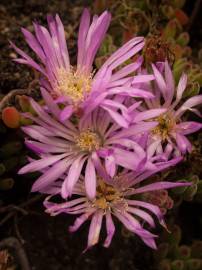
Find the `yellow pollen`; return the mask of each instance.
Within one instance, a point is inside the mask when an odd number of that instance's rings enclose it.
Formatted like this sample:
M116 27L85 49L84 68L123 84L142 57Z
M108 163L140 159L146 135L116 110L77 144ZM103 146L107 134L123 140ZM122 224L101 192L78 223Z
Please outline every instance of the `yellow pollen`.
M96 200L95 198L94 204L97 208L105 210L110 209L110 204L120 202L123 200L123 196L118 190L111 186L107 184L101 179L99 179L98 182L99 183L97 187Z
M153 134L155 134L160 135L163 140L166 140L169 136L170 133L174 127L176 123L173 116L170 114L165 114L160 116L155 120L157 120L159 124L152 130Z
M98 135L94 132L88 129L88 130L81 132L79 136L78 136L76 140L76 144L82 151L86 151L91 152L91 151L99 149L100 145L101 145L101 141Z
M63 68L61 68L57 70L57 80L56 91L65 95L69 97L76 104L84 100L91 90L92 78L93 74L89 74L79 69L78 68L75 72L73 68L72 68L68 71Z

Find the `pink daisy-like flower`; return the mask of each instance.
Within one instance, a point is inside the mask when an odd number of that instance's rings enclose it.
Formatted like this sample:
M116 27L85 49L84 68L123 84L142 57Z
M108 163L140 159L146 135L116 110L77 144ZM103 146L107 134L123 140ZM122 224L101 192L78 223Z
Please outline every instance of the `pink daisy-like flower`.
M60 117L61 110L51 97L48 92L42 89L42 96L46 102L46 106L42 107L32 99L30 101L33 108L37 114L37 117L25 112L24 116L33 120L36 124L21 128L31 139L26 139L25 144L38 154L41 159L32 162L20 169L19 173L22 174L48 168L46 172L40 176L33 186L32 191L39 191L58 179L61 175L66 174L61 191L63 197L71 196L74 185L78 180L84 168L86 192L90 198L95 197L96 189L96 172L103 177L114 176L118 166L132 170L138 170L151 167L152 163L147 159L147 155L143 148L134 141L130 139L130 136L144 132L156 126L157 122L142 122L132 125L126 129L121 127L113 121L113 119L101 108L96 109L88 118L74 119L68 120L61 122ZM107 174L103 168L102 161L104 162Z
M133 63L120 68L126 61L130 59L142 49L144 45L144 37L138 37L133 38L114 53L110 57L96 73L92 69L92 65L97 51L104 37L110 23L111 15L106 11L99 16L95 15L91 24L89 11L85 9L82 15L78 37L77 67L71 66L65 38L64 28L58 14L55 17L47 16L49 31L44 27L34 22L35 36L23 27L22 31L28 44L38 57L41 63L37 63L24 52L12 43L10 44L22 58L15 59L17 62L31 66L41 74L41 85L53 95L57 97L66 105L60 116L61 120L65 120L71 115L73 111L79 111L86 115L93 111L98 106L102 106L121 126L128 127L130 118L126 120L117 110L122 102L123 96L151 98L152 94L136 87L134 83L132 88L131 83L134 79L134 74L143 62L141 56ZM149 81L154 79L153 75L135 76L136 83ZM121 101L111 98L117 95L122 97ZM133 76L128 76L133 73Z
M162 108L166 110L164 113L154 119L160 123L155 128L150 131L150 138L152 143L154 141L159 142L156 146L156 151L161 154L164 153L168 157L173 151L175 155L184 154L191 151L192 146L186 136L199 130L202 128L202 124L198 122L184 120L183 116L186 111L191 111L201 116L200 112L194 107L202 104L202 95L197 95L190 98L181 104L183 94L186 88L187 82L187 76L183 73L176 88L172 72L167 61L158 67L152 64L155 79L151 84L147 84L148 91L156 97L152 99L145 99L144 105L138 108L137 115L133 111L133 122L144 119L147 120L148 115L151 120L151 115L149 111ZM147 88L145 84L143 88Z
M152 228L156 226L152 215L154 215L163 226L166 227L161 210L158 206L144 201L138 196L146 192L150 192L164 189L163 190L176 187L190 185L186 183L158 182L150 184L142 185L142 181L157 172L174 165L180 161L180 158L176 158L166 163L159 164L157 169L152 171L147 170L141 173L136 173L124 171L108 181L105 180L98 177L96 189L96 194L94 199L90 199L86 196L84 183L86 183L82 176L75 186L73 192L75 198L66 202L58 204L56 203L50 202L50 197L60 192L62 182L58 181L48 188L44 190L45 194L53 194L45 200L44 204L47 209L46 212L51 214L53 216L63 213L74 215L80 215L75 221L74 225L69 228L70 232L76 232L83 223L89 219L91 219L90 227L88 237L88 242L87 249L98 243L103 220L105 216L106 224L107 237L104 243L104 247L109 247L115 231L115 225L112 216L119 220L127 229L140 237L146 245L156 250L155 238L158 237L143 227L144 222Z

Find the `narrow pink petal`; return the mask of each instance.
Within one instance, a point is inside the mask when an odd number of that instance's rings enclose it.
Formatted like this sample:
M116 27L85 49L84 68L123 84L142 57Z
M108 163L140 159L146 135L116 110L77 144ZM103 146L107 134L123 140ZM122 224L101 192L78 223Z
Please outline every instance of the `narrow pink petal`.
M156 66L152 64L152 68L154 73L155 79L160 90L165 100L166 100L166 84L164 79L162 75L156 67Z
M180 78L177 88L177 94L176 96L177 100L181 100L183 93L186 88L187 84L187 75L185 74L183 74Z
M112 138L111 143L115 144L119 144L130 149L133 149L134 151L138 156L140 160L144 159L146 156L146 154L144 150L141 146L142 145L140 145L134 141L130 139L115 139L113 140Z
M141 65L143 61L143 59L144 58L140 57L135 61L137 62L133 63L127 65L120 70L113 74L111 78L111 82L116 81L122 78L123 78L129 74L136 71Z
M96 20L94 30L90 33L91 28L93 24L90 26L86 40L86 54L84 55L85 57L85 62L83 63L88 69L90 71L93 61L99 47L100 47L102 40L103 40L110 23L111 17L110 13L108 11L104 11ZM89 39L89 44L88 41L88 37Z
M132 83L132 84L141 83L150 82L148 81L154 80L154 75L137 75L135 76L134 77Z
M70 209L75 206L82 204L82 205L85 204L86 200L87 199L83 197L71 200L72 201L66 201L63 203L54 203L50 201L49 202L50 197L50 196L46 198L44 202L44 206L47 208L46 212L51 213L55 213L61 210L64 211L62 210Z
M106 84L109 89L116 87L120 87L124 85L130 85L133 77L132 78L132 74L130 77L124 77L118 80L113 81L111 82L113 75L112 75L110 79L110 82Z
M64 160L59 161L55 164L49 169L41 176L39 177L32 187L32 192L39 191L55 181L56 180L68 170L68 166L67 162L68 158L66 159L62 159Z
M171 106L170 105L173 99L175 88L175 84L172 72L170 67L168 63L168 61L166 61L165 64L165 79L167 87L167 98L165 102L166 102L167 106Z
M116 148L115 150L114 148L114 155L116 164L117 164L127 169L133 170L133 171L137 169L138 166L142 160L136 155L132 152L121 149Z
M129 194L133 195L131 194L137 194L153 191L165 189L167 189L183 186L188 186L192 184L190 183L186 183L180 182L176 183L170 182L163 181L165 182L159 182L147 185L143 187L138 188L133 191Z
M154 239L152 238L142 238L143 241L146 245L155 250L157 250L157 247Z
M89 99L89 104L87 104L85 112L84 117L88 115L105 99L108 94L109 93L105 92L103 93L102 93L96 97L94 98Z
M49 29L51 36L51 41L53 45L53 50L54 48L55 53L58 63L59 67L64 68L65 68L65 65L64 65L60 49L60 43L58 39L58 33L56 21L54 17L50 15L47 15L47 20L49 28Z
M134 177L134 179L135 180L131 181L130 186L135 186L133 185L137 184L151 176L160 171L162 171L167 168L174 166L181 161L182 161L183 157L179 156L181 157L172 158L174 159L164 162L160 162L156 165L156 169L152 170L145 171L138 176Z
M52 113L56 118L59 118L60 110L58 107L59 106L55 103L54 102L54 101L50 94L43 88L41 88L41 93L46 103L46 104Z
M148 131L156 126L157 126L158 123L156 122L143 122L141 123L135 124L129 127L129 128L119 132L120 133L113 135L115 136L111 136L111 139L118 139L127 137L134 136L141 133ZM110 143L110 139L109 138L108 143Z
M55 163L61 159L62 159L68 154L63 154L61 155L56 155L43 158L39 160L36 160L21 168L18 172L18 174L24 174L29 172L39 171L44 168L49 166Z
M108 60L111 58L108 59L104 65L109 62L110 63L110 66L109 66L112 70L116 68L123 63L129 59L142 49L144 46L144 42L141 42L130 49L125 53L123 55L123 50L121 53L122 55L119 56L116 60L111 63L110 62L112 62ZM112 56L113 58L113 55Z
M23 59L18 59L23 61L20 62L22 63L28 65L29 65L41 73L46 76L47 75L44 69L44 68L39 65L30 57L20 49L16 46L15 45L14 43L10 42L10 44L20 56L22 56ZM21 61L17 61L19 62Z
M176 140L178 147L182 153L183 154L187 153L186 152L186 151L191 152L192 148L192 146L188 139L183 135L179 134L181 133L176 133Z
M129 212L137 216L138 216L148 223L150 226L154 228L155 226L155 224L153 218L146 212L140 209L132 207L128 207L128 212Z
M70 168L67 176L62 186L61 194L63 198L65 198L72 195L73 189L80 176L83 165L87 157L83 158L83 154L82 156L78 157L72 164Z
M119 87L115 87L108 90L108 95L112 95L116 94L125 95L133 97L151 98L155 97L154 96L153 94L148 91L143 90L143 89L132 87L121 86Z
M133 119L133 123L142 121L154 118L164 113L164 111L165 113L167 109L163 109L159 108L160 109L151 109L146 111L140 112L139 112L135 115Z
M85 187L87 195L91 200L95 198L96 194L96 174L94 165L91 159L92 158L88 158L88 160L85 171Z
M160 224L164 223L163 219L163 215L159 207L150 203L145 202L143 201L131 200L127 200L127 202L129 205L138 206L144 208L148 210L155 215L158 219Z
M103 216L103 212L99 210L93 215L90 226L88 238L88 244L87 248L89 248L93 246L98 243L99 239L100 232L102 223Z
M115 232L115 227L114 223L112 219L111 213L108 211L107 210L106 217L106 222L107 234L107 238L106 238L104 243L103 246L107 248L110 246L111 242Z
M99 174L102 178L106 180L110 178L109 177L106 172L103 166L97 153L95 152L93 152L92 155L92 160L95 167L98 173L98 176Z
M132 39L125 44L110 56L105 63L104 63L99 72L104 68L107 66L108 66L115 61L120 58L120 57L125 55L129 50L134 49L134 48L136 45L141 43L144 47L144 43L143 45L142 42L144 39L143 37L136 37Z
M45 61L45 56L42 48L41 47L41 46L38 41L33 34L26 29L25 28L21 28L21 30L27 42L30 47L44 63Z
M185 111L190 110L191 110L191 108L195 106L200 105L202 104L202 95L198 95L190 98L186 101L184 103L176 112L175 114L177 118L178 117L182 116Z
M182 122L178 124L177 125L177 129L181 131L179 132L184 135L190 134L198 131L202 128L202 124L197 122L189 121L185 122Z
M85 50L85 45L84 47L86 37L87 35L90 24L90 14L88 10L88 9L85 8L82 14L82 15L79 28L78 41L78 51L77 62L77 66L82 66Z
M147 154L148 158L149 158L153 157L157 149L157 148L161 142L161 139L157 140L150 144L147 148Z
M128 128L129 124L127 120L122 116L121 115L121 114L112 109L109 108L109 107L102 105L101 107L107 111L114 120L116 123L125 128Z
M134 228L133 229L132 231L134 232L138 235L143 239L144 238L152 238L157 236L153 234L143 228L142 227L139 222L139 221L136 220L132 215L127 212L126 212L122 215L129 221L130 225Z
M168 143L165 148L164 154L167 158L168 160L174 148L174 146L170 143Z
M42 143L29 140L25 140L25 145L33 151L37 153L66 153L67 151L67 147L63 146L65 147L63 148L56 146L48 144L44 144Z
M140 224L133 216L126 212L122 213L120 213L117 211L115 211L115 216L124 224L127 229L133 232L139 236L144 241L145 238L150 238L157 237L148 231L142 228Z
M56 54L54 48L54 47L49 31L44 27L36 23L33 25L35 26L35 30L37 37L37 38L43 49L46 56L46 61L50 63L51 65L52 72L54 73L56 72L56 68L59 67L59 63L58 63ZM46 70L48 67L46 63L46 65Z
M110 176L111 177L113 178L116 172L116 166L115 159L113 155L110 155L106 157L105 160L105 167L107 172Z
M67 48L65 37L65 34L64 27L61 21L59 16L57 14L55 18L56 21L58 37L60 48L61 54L63 58L64 63L67 70L69 69L70 65L69 54Z
M69 119L73 112L73 106L71 105L69 105L65 107L60 114L60 121L63 122L68 119Z
M49 137L50 136L54 136L55 134L51 131L40 125L30 125L29 127L31 128L27 130L31 130L39 132L41 135ZM26 134L26 131L25 132Z
M45 123L46 123L50 126L55 128L56 132L58 130L64 133L71 134L74 136L75 136L75 133L70 130L69 125L67 129L64 125L63 125L49 116L49 114L45 112L41 106L36 102L32 99L30 99L31 106L32 106L35 111Z
M76 218L76 219L73 225L69 227L69 231L72 232L73 232L77 231L84 222L91 216L93 212L91 211L89 212L87 212L80 216L81 217Z
M68 143L65 140L54 137L48 137L42 134L34 128L31 127L33 126L26 126L21 128L25 133L34 139L39 141L43 143L54 145L59 147L64 148L64 146Z

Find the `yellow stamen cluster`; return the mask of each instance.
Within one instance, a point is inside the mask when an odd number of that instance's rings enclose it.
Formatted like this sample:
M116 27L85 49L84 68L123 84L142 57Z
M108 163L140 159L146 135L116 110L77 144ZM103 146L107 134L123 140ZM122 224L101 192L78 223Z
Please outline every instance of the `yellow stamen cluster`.
M99 137L96 133L91 131L92 130L87 129L86 131L81 132L79 136L77 137L76 142L77 147L79 147L82 151L86 151L91 152L95 150L99 149L100 145L101 145L101 141Z
M169 114L165 114L160 116L155 120L157 120L159 124L152 130L153 134L155 134L160 135L163 140L166 140L169 136L170 132L171 132L175 125L176 124L173 116Z
M97 187L96 198L94 202L94 206L103 210L106 210L111 208L111 204L114 203L122 202L123 200L123 196L121 192L120 192L112 186L109 185L104 182L103 180L99 179L98 182L99 183Z
M73 68L72 67L69 71L64 69L65 68L60 68L57 72L57 80L56 91L63 94L67 96L76 104L84 100L85 98L89 93L91 91L92 79L93 74L85 74L87 73L83 71L79 69L78 68L75 72Z

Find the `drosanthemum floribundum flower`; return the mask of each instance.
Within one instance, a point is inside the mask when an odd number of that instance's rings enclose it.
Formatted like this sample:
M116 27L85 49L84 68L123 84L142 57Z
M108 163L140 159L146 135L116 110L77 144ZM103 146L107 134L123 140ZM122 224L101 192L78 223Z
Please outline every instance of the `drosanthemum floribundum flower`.
M58 179L61 175L66 174L61 191L63 197L71 196L74 185L78 180L83 168L84 170L86 191L89 197L94 198L96 191L96 172L103 177L107 177L102 164L104 162L107 174L113 178L118 166L135 171L140 170L144 168L151 167L151 162L147 159L147 155L143 148L134 141L130 139L130 136L144 132L156 126L157 122L142 122L132 125L126 129L120 126L101 108L96 109L89 117L79 119L73 118L60 122L60 116L61 110L46 90L42 89L42 95L47 105L43 107L31 99L30 102L37 115L37 117L27 113L23 115L36 123L22 128L25 133L32 138L25 141L26 145L33 150L39 155L40 159L33 161L22 168L19 172L21 174L36 171L47 168L49 168L34 184L32 190L39 191Z
M88 242L87 249L98 243L103 220L105 216L106 224L107 237L104 243L105 248L109 246L115 232L115 225L112 216L119 220L127 229L140 237L147 246L156 249L155 238L158 237L146 229L145 229L144 223L148 223L149 227L154 228L155 224L153 216L157 218L161 225L166 226L160 208L156 205L141 200L139 195L148 192L188 185L187 183L159 182L143 185L142 182L147 178L158 171L175 164L180 161L180 157L159 166L156 170L150 171L146 170L145 172L135 174L132 172L123 171L122 173L118 174L112 179L110 181L106 181L98 177L96 189L96 195L94 199L90 199L86 194L84 184L85 182L82 176L75 186L73 193L75 198L66 202L57 204L50 201L51 196L56 194L60 191L61 181L57 182L48 189L44 189L44 193L53 194L45 200L44 204L47 209L46 212L55 215L62 213L73 215L80 215L75 221L74 225L69 228L70 232L76 232L83 223L89 219L91 219L90 227L88 237Z
M193 133L197 131L202 128L202 124L198 122L184 120L183 117L184 113L189 110L195 113L200 116L200 112L194 107L202 104L202 95L197 95L190 98L183 103L182 100L182 96L186 88L187 82L187 76L183 73L176 88L175 85L173 76L172 71L167 61L165 63L161 64L159 68L156 65L152 65L153 70L155 79L152 83L154 85L147 85L148 91L154 94L155 98L151 99L152 100L147 99L140 109L141 113L137 113L137 116L133 114L134 120L139 119L146 119L149 114L151 118L151 113L148 113L148 109L151 110L162 108L166 109L166 111L155 119L159 124L155 128L151 130L150 135L151 141L156 141L160 142L156 146L157 153L162 153L163 151L167 157L174 151L175 155L185 154L187 151L190 152L192 148L191 144L187 138L186 135Z
M106 11L99 16L95 15L90 25L90 14L86 8L82 15L78 37L77 67L71 66L65 38L64 28L58 14L55 17L47 16L49 31L38 23L34 23L35 35L23 28L22 31L28 44L38 57L41 63L37 63L24 52L12 43L11 44L22 58L16 59L17 62L31 66L41 74L41 85L53 95L62 100L66 105L60 116L62 121L67 119L73 111L78 111L87 115L99 105L107 111L121 126L128 127L127 117L123 116L117 112L122 101L111 99L117 95L122 97L125 96L151 98L152 94L136 87L136 83L153 80L153 75L138 75L134 77L134 72L142 65L142 58L140 57L134 62L123 67L118 68L142 49L144 45L144 37L136 37L132 39L115 52L111 56L96 73L92 69L92 65L97 51L104 37L110 22L111 15ZM134 87L130 87L133 80ZM132 72L133 76L129 76Z

